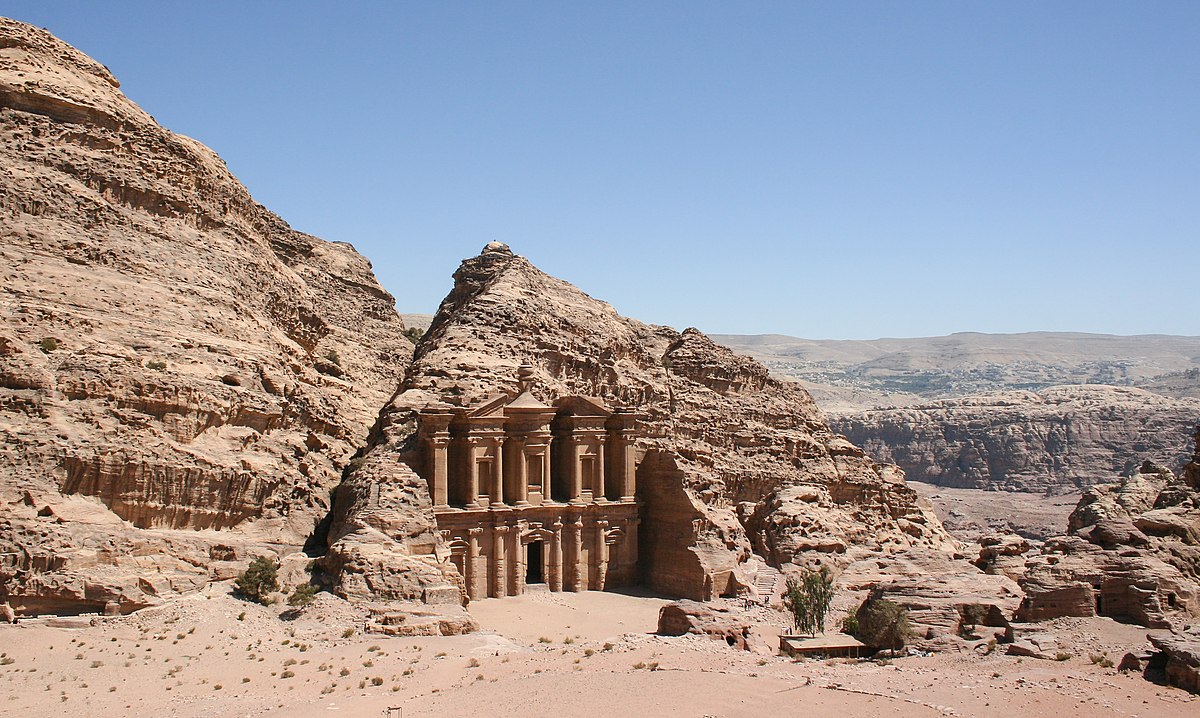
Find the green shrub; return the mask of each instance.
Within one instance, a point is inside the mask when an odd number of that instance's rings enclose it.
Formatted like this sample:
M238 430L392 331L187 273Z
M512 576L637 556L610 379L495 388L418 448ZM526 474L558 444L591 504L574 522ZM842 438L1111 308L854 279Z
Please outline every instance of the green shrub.
M841 627L843 633L853 636L859 634L859 625L857 615L852 612L847 612L842 620Z
M166 362L162 361L150 361L146 363L146 367L152 370L160 371L166 369Z
M403 335L415 344L419 342L425 334L424 330L414 327L410 327L403 330Z
M57 350L60 346L60 342L56 339L51 337L47 337L40 340L39 345L40 349L45 353L50 353Z
M897 649L903 647L911 634L907 608L886 599L868 599L859 608L856 615L858 623L858 632L854 635L865 643L875 647Z
M291 606L302 607L307 606L313 602L319 590L317 586L310 584L297 584L286 602Z
M247 569L239 575L235 583L236 590L242 597L268 606L270 593L279 589L278 576L278 564L273 560L265 556L259 556L252 561Z
M835 592L832 575L825 566L818 571L806 571L799 578L789 577L785 585L783 603L792 615L795 627L798 632L814 635L819 631L823 633L825 620Z

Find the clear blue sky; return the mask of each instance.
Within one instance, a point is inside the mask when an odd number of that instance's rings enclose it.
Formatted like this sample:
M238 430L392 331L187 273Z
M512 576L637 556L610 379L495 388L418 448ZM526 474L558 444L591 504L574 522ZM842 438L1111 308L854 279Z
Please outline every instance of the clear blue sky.
M0 2L0 13L45 27L111 68L128 95L167 127L211 145L260 201L300 230L353 244L370 259L401 311L432 312L449 288L454 268L490 240L504 241L539 266L644 321L730 333L784 333L816 339L1044 330L1200 335L1200 2L517 2L240 3Z

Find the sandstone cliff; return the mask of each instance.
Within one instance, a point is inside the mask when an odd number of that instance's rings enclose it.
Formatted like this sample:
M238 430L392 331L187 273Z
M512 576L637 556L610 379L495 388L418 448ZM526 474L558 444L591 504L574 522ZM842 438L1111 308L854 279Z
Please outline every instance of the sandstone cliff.
M1170 399L1138 389L1090 385L1056 387L1036 392L1004 392L935 402L913 407L876 410L830 418L832 426L877 460L898 464L911 479L945 486L1043 492L1063 492L1089 486L1110 476L1125 474L1147 459L1168 463L1169 468L1178 469L1189 459L1191 430L1200 416L1200 402L1187 399Z
M209 148L164 129L123 95L109 70L42 30L0 18L0 564L0 595L25 612L94 610L112 602L128 610L232 572L251 552L296 550L328 511L330 494L412 354L391 297L378 284L367 261L350 247L298 233L256 203Z
M430 402L467 406L516 386L519 365L535 367L534 392L542 402L572 394L598 397L611 406L632 407L643 415L644 438L639 442L638 499L643 503L640 539L643 582L666 593L702 599L747 588L746 564L755 553L775 565L823 560L843 564L860 555L919 547L953 550L951 539L894 468L879 465L829 428L810 396L797 384L771 379L763 366L717 345L695 329L681 331L631 320L567 283L547 275L503 245L493 244L457 269L454 285L420 343L399 392L381 413L370 448L337 493L325 563L340 593L366 598L380 587L392 598L428 598L460 580L446 557L435 529L428 490L415 473L415 412Z

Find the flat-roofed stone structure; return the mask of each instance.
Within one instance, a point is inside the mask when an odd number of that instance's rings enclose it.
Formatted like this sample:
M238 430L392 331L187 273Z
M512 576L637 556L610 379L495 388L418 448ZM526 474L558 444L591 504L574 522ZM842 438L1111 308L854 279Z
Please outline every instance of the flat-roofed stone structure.
M500 395L471 408L428 406L419 414L420 472L429 485L438 529L464 581L469 599L521 595L527 584L546 584L551 591L601 590L638 583L638 509L636 501L636 413L623 409L610 409L599 399L580 396L561 397L550 407L530 393L531 367L520 367L518 393Z

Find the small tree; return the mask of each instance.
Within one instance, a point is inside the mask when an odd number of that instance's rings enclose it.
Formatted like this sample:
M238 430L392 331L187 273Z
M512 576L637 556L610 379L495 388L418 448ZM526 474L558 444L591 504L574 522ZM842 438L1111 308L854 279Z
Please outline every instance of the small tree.
M899 649L904 646L911 633L911 629L908 619L908 609L894 602L880 598L867 598L859 608L857 612L858 631L856 637L869 645L879 648Z
M247 599L265 605L269 604L269 597L270 593L279 589L278 576L278 564L273 560L265 556L259 556L252 561L246 571L242 572L236 580L235 585L237 592Z
M805 571L798 580L795 576L787 578L783 600L784 605L792 615L795 627L798 632L814 635L819 631L823 633L825 620L835 592L832 577L827 567L823 567L818 571Z
M312 603L319 590L317 586L305 583L296 585L288 599L288 605L296 607L305 607Z

